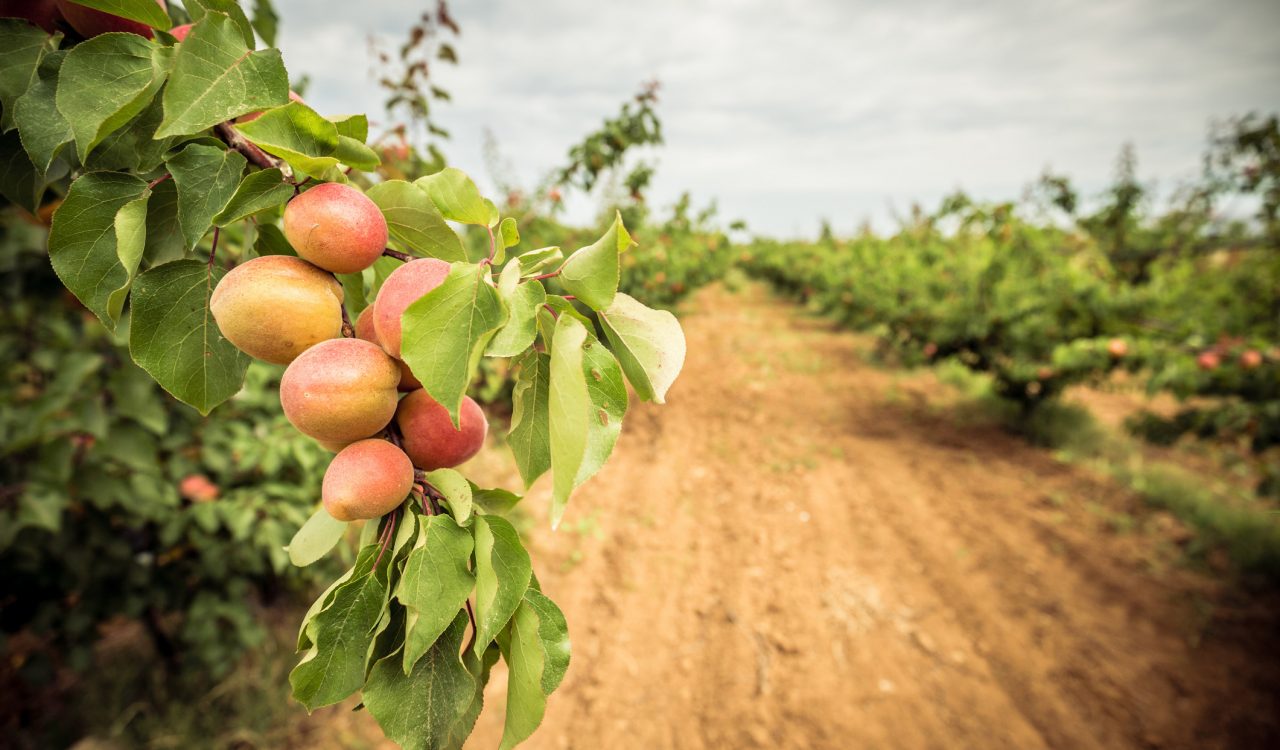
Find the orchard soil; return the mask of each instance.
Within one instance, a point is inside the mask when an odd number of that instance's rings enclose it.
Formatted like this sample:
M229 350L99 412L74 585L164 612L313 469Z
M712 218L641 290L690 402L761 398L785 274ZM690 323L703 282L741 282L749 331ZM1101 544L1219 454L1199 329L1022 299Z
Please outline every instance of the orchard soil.
M1149 510L1123 490L952 407L948 389L931 376L898 375L866 362L867 341L839 332L751 286L736 295L714 287L695 296L684 319L690 359L665 408L634 404L617 450L604 472L577 493L559 533L546 527L547 488L540 482L530 494L524 528L543 587L566 610L573 643L573 664L528 748L1019 748L1280 748L1280 601L1188 566L1180 549L1191 534L1169 515ZM506 674L496 673L471 748L496 748L501 734ZM347 745L382 747L371 718L342 708L322 713ZM517 482L513 469L492 460L474 468L493 481Z

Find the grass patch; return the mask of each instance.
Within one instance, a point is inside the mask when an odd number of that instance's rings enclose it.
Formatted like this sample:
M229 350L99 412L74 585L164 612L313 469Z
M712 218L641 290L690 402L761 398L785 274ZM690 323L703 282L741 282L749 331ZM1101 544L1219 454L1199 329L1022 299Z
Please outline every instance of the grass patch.
M1204 479L1169 464L1149 464L1134 439L1105 429L1085 408L1054 398L1025 413L1017 404L994 395L989 376L972 372L957 362L945 361L933 368L937 378L962 394L958 410L964 419L997 423L1025 437L1034 444L1054 449L1059 460L1088 466L1137 493L1148 506L1166 510L1197 532L1185 551L1193 559L1204 560L1210 551L1223 550L1235 569L1248 576L1261 578L1273 585L1280 584L1280 512L1250 493L1234 489L1224 483L1211 487ZM1108 513L1106 519L1117 533L1125 533L1133 528L1133 519ZM1233 471L1229 464L1222 471Z

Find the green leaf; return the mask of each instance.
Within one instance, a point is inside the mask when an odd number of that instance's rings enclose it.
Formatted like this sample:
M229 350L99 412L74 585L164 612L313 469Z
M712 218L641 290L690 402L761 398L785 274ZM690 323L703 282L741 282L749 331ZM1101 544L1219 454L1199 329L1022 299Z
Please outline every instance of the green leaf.
M110 295L125 284L129 274L121 264L117 250L116 215L125 205L141 197L147 189L147 183L136 176L107 172L91 172L73 182L66 198L54 215L49 240L49 254L54 269L65 286L109 328L114 328L114 321L109 311Z
M377 153L360 141L350 137L338 134L338 144L332 155L341 163L363 171L371 171L377 168L381 161Z
M503 357L512 357L520 354L533 345L537 332L537 313L546 299L545 290L539 281L520 282L520 264L510 262L499 275L498 292L504 302L509 313L509 319L490 342L486 351L486 356Z
M477 648L484 649L506 625L519 605L532 574L532 567L528 553L521 543L518 534L508 521L497 516L481 515L476 517L473 529L475 541L476 602L475 607Z
M474 505L475 504L488 513L504 515L510 512L522 498L522 496L501 488L483 489L470 482Z
M588 434L587 425L591 415L592 405L584 373L583 346L588 338L588 332L581 322L568 314L561 314L555 325L550 364L549 419L550 449L553 477L553 488L551 514L552 528L558 527L570 495L577 484L577 478L586 454Z
M33 213L38 209L39 199L44 187L44 179L24 150L18 132L0 134L0 195Z
M595 310L604 310L612 304L618 287L620 275L619 255L631 245L632 241L624 226L619 212L614 222L602 237L593 244L575 251L563 264L559 278L560 283L568 294L574 295L585 304Z
M247 48L252 49L257 46L252 26L248 18L236 0L187 0L184 4L190 15L193 22L198 22L206 16L210 11L225 14L233 21L240 32Z
M252 22L253 26L267 46L274 48L279 18L270 0L254 0L254 12Z
M622 371L614 355L592 335L583 348L583 372L591 405L591 413L586 423L587 439L586 448L575 481L575 486L579 486L596 474L604 465L612 451L621 432L622 424L628 405L628 397Z
M100 10L106 13L142 23L157 29L168 29L171 22L164 8L159 5L153 0L73 0L76 4Z
M43 56L56 47L57 41L41 29L22 20L3 17L0 21L0 132L6 132L14 126L14 110L16 101L24 94L37 79L37 72Z
M285 182L282 173L279 169L272 168L253 172L245 176L226 205L213 219L214 224L223 227L262 211L281 205L289 199L293 191L292 186Z
M125 301L144 254L146 243L146 221L150 191L146 189L140 197L124 205L117 213L114 220L114 227L117 239L116 248L118 259L126 274L126 280L108 296L107 311L113 322L118 322Z
M501 221L498 236L501 241L501 248L504 250L513 247L519 243L520 239L518 228L518 224L515 219L511 217L507 217Z
M238 116L288 103L288 78L278 50L272 49L253 52L246 46L240 30L227 15L209 12L191 31L178 48L169 82L163 94L164 118L157 136L193 134Z
M459 237L448 224L427 195L415 184L400 180L387 180L369 188L366 195L378 205L387 221L390 236L409 251L422 256L436 258L451 262L466 260L466 254Z
M447 409L455 428L459 423L459 411L466 388L473 379L486 346L496 331L506 322L507 312L495 289L488 282L485 270L475 264L455 263L443 282L407 308L402 317L402 357L430 395Z
M178 216L186 249L192 249L209 229L215 217L225 208L236 193L247 161L240 153L228 149L193 143L165 162L178 189Z
M536 609L522 601L511 620L510 633L501 651L509 667L505 724L499 750L509 750L533 734L541 722L545 712L547 696L542 689L545 655L539 633L539 619Z
M90 155L85 168L90 171L105 170L118 171L129 170L141 173L151 172L160 165L175 139L171 138L155 139L155 133L163 116L162 101L156 97L138 116L124 126L107 135Z
M526 489L551 467L551 456L549 424L550 356L544 352L529 351L517 360L518 375L513 392L513 410L508 440Z
M686 342L678 320L670 312L650 309L625 293L619 293L611 306L599 314L600 322L627 377L642 399L660 403L665 403L665 395L682 369L686 352Z
M310 711L338 702L360 689L365 680L365 665L374 630L381 616L387 600L386 568L390 558L384 554L378 570L373 569L379 553L378 545L370 545L362 549L353 577L333 591L333 601L313 617L307 626L307 634L312 646L289 675L294 697Z
M56 108L71 125L76 143L78 157L83 163L91 151L108 135L126 124L145 109L163 84L168 51L135 34L116 33L99 35L72 48L62 64L56 94Z
M466 614L459 612L445 632L425 655L415 663L412 672L406 676L395 653L383 658L373 667L363 691L364 703L387 737L408 750L455 750L468 732L463 728L476 692L476 681L459 656L467 624Z
M74 138L71 126L57 109L56 98L59 71L68 53L58 50L45 55L40 64L37 78L17 100L14 109L14 118L24 147L39 173L45 172L62 148Z
M368 135L368 120L366 115L357 114L326 118L334 123L339 136L343 136L354 139L362 144L366 142Z
M140 275L134 284L130 333L130 352L135 362L149 373L166 391L205 414L240 390L250 359L223 338L209 311L209 297L224 272L203 262L191 259L176 261L152 268Z
M170 180L164 180L151 188L151 196L148 202L146 236L146 247L144 253L144 260L148 266L158 265L182 258L185 254L185 248L178 217L178 195L176 185Z
M470 519L472 511L472 496L470 483L458 472L452 469L445 468L426 473L426 480L442 494L449 508L456 523L461 526L467 525Z
M426 192L446 219L479 226L492 226L497 220L496 211L489 202L485 200L472 180L462 171L451 166L437 173L420 178L414 182Z
M403 657L403 668L406 675L430 648L458 614L475 586L475 578L469 567L473 546L471 534L443 515L426 518L413 549L409 553L395 593L396 598L407 608L406 635Z
M316 511L295 534L289 545L285 548L293 565L303 567L312 564L328 553L342 538L347 528L347 523L335 519L321 506Z
M295 170L317 178L340 161L333 155L340 142L336 126L306 105L299 102L292 102L284 106L268 110L256 119L235 126L245 137L265 151L286 160Z
M537 614L539 621L538 634L544 656L544 665L541 684L542 691L549 696L557 689L567 671L570 662L571 650L566 619L557 605L539 591L532 587L525 593L524 604L530 606Z
M484 705L484 690L489 680L492 667L500 658L500 649L496 646L491 646L478 655L475 649L467 649L462 656L464 664L475 680L475 688L472 701L467 711L451 733L447 746L452 747L462 747L472 731Z
M275 255L289 255L296 256L296 252L278 227L273 224L260 224L258 228L259 234L254 244L254 251L258 256Z
M529 251L518 256L522 276L539 275L552 266L560 263L564 257L560 247L553 246Z

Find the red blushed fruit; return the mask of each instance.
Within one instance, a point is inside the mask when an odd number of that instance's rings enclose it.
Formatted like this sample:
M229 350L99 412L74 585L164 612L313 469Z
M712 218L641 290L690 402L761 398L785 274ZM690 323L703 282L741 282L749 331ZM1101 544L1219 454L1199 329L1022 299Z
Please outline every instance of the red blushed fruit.
M1263 362L1263 357L1261 353L1255 350L1247 350L1240 355L1239 360L1240 366L1245 369L1251 370L1260 367Z
M181 481L179 487L180 494L185 498L194 502L208 502L216 499L220 493L219 487L203 475L195 474L184 477Z
M1221 358L1216 352L1203 352L1197 358L1197 364L1202 370L1209 371L1216 369L1221 363Z
M334 457L325 473L322 484L322 498L325 509L334 518L340 521L378 518L399 506L410 492L414 477L414 467L405 452L388 442L380 439L369 439L356 442L344 448Z
M57 0L57 8L69 25L86 38L91 38L104 33L115 32L124 32L137 34L149 38L153 38L153 29L145 24L74 3L69 0ZM163 9L168 9L165 0L157 0L157 4Z
M1108 341L1107 348L1108 354L1112 357L1118 359L1125 357L1128 352L1128 344L1124 339L1114 338Z
M375 203L356 188L339 183L324 183L301 194L289 202L284 211L283 230L286 237L299 256L333 273L357 273L372 265L381 255L388 238L388 227L382 212Z
M194 25L195 24L185 24L172 28L169 33L179 41L183 41L190 32Z
M371 437L389 423L397 407L399 372L397 364L376 345L357 338L342 338L323 341L302 352L286 369L280 384L280 398L285 415L300 432L330 445Z
M354 325L355 335L359 338L382 346L381 342L377 335L373 317L373 306L368 306L359 315ZM421 388L422 384L414 375L406 363L396 358L401 373L401 377L398 389L402 392L408 392Z
M487 419L477 403L469 397L464 397L459 413L460 429L455 429L444 406L435 401L425 390L420 389L410 393L402 399L396 413L396 423L403 437L403 447L415 466L429 471L438 469L455 467L476 455L483 446L487 432Z
M0 0L0 17L22 18L29 21L50 33L54 33L59 15L55 0Z
M447 262L437 259L417 259L404 264L391 273L384 282L374 303L374 323L378 337L389 354L398 358L401 353L401 316L410 305L441 284L449 274L450 267Z

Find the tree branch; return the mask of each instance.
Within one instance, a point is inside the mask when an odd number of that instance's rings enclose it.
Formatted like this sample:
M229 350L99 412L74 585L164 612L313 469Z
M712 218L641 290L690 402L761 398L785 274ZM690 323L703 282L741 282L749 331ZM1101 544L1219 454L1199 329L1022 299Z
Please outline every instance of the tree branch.
M285 174L286 179L292 180L292 170L282 161L270 155L246 139L227 121L214 126L213 130L216 136L234 150L238 151L251 163L263 169L278 168Z

